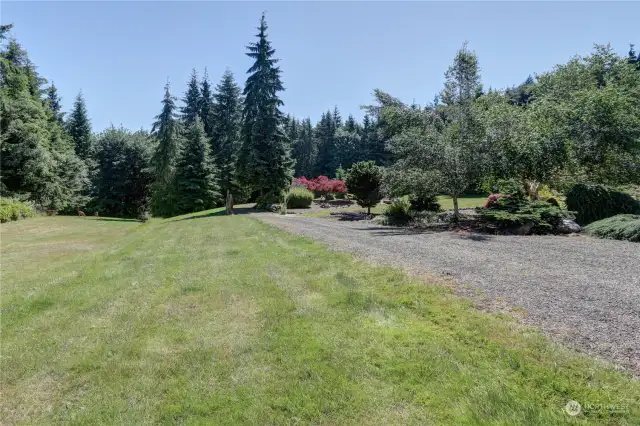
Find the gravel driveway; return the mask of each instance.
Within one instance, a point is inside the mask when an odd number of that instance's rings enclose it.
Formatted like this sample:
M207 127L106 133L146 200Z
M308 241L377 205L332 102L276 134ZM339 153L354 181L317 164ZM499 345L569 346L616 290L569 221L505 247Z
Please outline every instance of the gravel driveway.
M481 307L495 310L509 307L524 313L522 319L575 348L625 366L640 377L640 244L618 241L600 240L585 236L527 236L497 236L459 232L422 232L374 225L368 222L347 222L334 219L258 214L259 219L291 232L305 235L324 242L332 249L351 252L376 263L400 267L412 273L438 273L455 277L460 285L453 286L458 294L471 297Z

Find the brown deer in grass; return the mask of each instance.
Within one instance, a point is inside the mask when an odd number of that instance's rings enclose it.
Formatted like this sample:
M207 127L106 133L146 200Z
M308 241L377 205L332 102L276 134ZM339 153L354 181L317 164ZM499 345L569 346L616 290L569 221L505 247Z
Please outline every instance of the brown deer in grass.
M55 210L46 210L46 214L49 216L52 216L57 214L57 211Z
M77 211L77 212L79 216L84 217L86 216L84 212L80 210Z

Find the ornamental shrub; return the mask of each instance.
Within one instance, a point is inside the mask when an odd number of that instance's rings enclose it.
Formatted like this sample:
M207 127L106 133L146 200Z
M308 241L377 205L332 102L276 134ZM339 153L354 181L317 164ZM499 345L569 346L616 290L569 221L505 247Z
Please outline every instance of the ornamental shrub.
M288 193L286 206L291 209L294 208L309 208L313 200L314 195L311 191L304 187L292 187Z

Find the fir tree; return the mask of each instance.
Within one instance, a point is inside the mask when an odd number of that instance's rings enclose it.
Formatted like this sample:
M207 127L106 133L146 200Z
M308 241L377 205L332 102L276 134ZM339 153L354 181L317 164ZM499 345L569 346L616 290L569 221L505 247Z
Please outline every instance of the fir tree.
M293 162L290 155L289 144L283 130L283 115L279 108L283 104L277 93L284 90L280 77L281 71L276 65L279 59L272 58L275 52L267 38L267 24L263 13L257 35L258 41L249 45L247 55L256 61L248 71L249 76L246 82L244 92L245 97L243 109L242 138L243 143L239 158L238 167L239 177L244 184L252 186L268 199L279 199L282 191L291 183Z
M295 176L303 176L312 177L314 169L317 153L317 148L313 136L313 129L310 118L306 118L300 123L297 140L292 141L293 151L293 157L295 160Z
M321 119L317 124L315 130L314 135L318 149L318 154L316 160L316 166L314 171L314 175L319 176L317 175L333 176L339 164L335 143L335 134L336 128L335 123L335 119L330 110L323 114Z
M213 102L214 104L213 95L211 89L211 84L209 80L207 69L205 67L204 75L202 79L200 88L199 111L199 117L203 124L204 130L207 137L211 138L213 134L213 129L214 125L213 120Z
M81 91L75 99L74 105L66 125L67 132L71 137L74 144L76 155L83 160L89 159L92 151L92 134L91 125L85 101Z
M196 70L193 68L185 95L182 100L184 105L181 109L183 123L188 126L194 122L199 115L201 103L201 95Z
M226 196L228 190L232 191L237 198L237 188L235 184L235 178L237 155L240 143L241 107L241 89L235 82L232 72L227 69L223 75L220 83L216 86L212 114L213 127L212 144L212 151L220 176L219 182L222 195Z
M58 94L57 89L53 81L52 80L51 86L47 90L47 104L51 110L54 118L58 123L62 125L64 117L64 112L62 112L61 98Z
M34 82L44 81L37 74L35 66L29 61L27 53L15 40L11 40L0 52L0 188L3 196L17 194L24 196L45 208L62 209L81 205L84 201L80 194L86 182L86 166L76 157L71 141L53 115L40 98L34 95ZM11 26L5 26L0 29L0 39L4 40L4 34Z
M195 120L186 130L184 146L176 166L175 181L175 186L178 196L177 208L179 213L186 213L208 209L214 207L221 199L217 178L217 172L214 164L210 157L210 150L202 123L197 116Z
M337 106L334 106L334 109L332 117L334 126L336 129L342 126L342 119L339 111Z
M175 213L176 196L172 185L176 162L180 146L180 139L179 124L176 113L175 97L171 96L169 83L166 83L161 113L157 116L152 128L152 134L158 142L152 161L155 177L155 182L152 189L151 209L154 215L161 216L170 216Z

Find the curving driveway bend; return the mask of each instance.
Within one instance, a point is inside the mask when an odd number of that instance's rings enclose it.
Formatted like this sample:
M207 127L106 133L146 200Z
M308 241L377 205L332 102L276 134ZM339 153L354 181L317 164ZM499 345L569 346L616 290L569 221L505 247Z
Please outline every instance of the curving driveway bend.
M479 306L490 309L516 308L516 312L521 312L523 321L536 326L574 348L627 367L636 375L640 377L640 244L617 241L601 240L582 235L566 237L556 236L497 236L459 232L422 232L374 225L366 221L350 222L332 219L270 214L257 214L260 220L294 233L308 236L325 243L332 249L351 252L375 263L399 267L411 273L437 273L455 277L460 285L453 286L457 294L471 297Z

